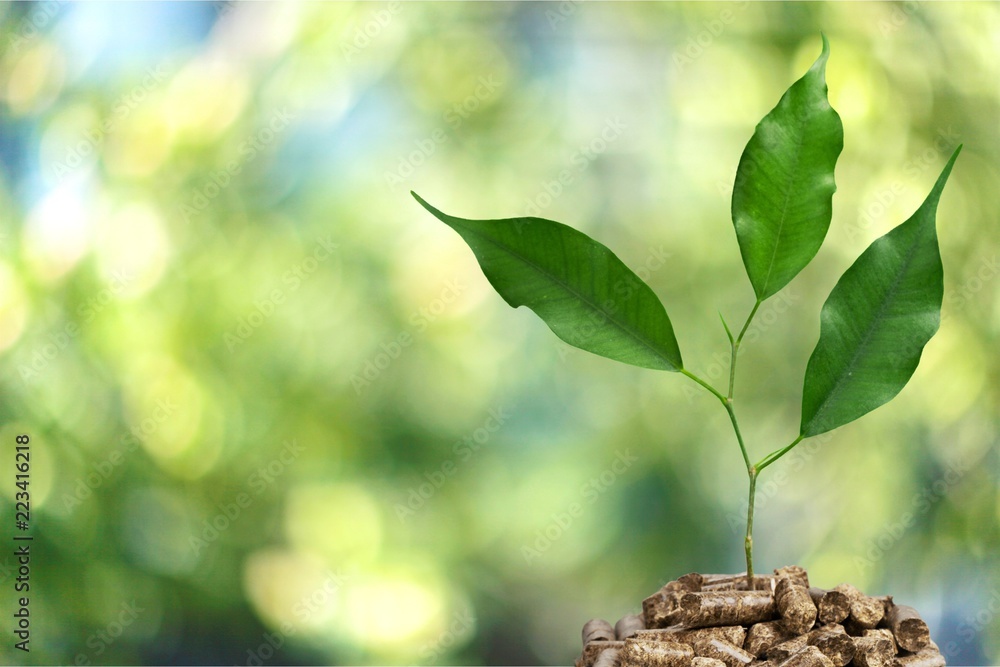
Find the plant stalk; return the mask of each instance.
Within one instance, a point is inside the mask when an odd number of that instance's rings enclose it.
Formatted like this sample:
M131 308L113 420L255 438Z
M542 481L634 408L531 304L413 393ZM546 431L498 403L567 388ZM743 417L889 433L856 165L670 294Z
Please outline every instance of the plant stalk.
M755 489L758 471L755 467L748 470L749 476L749 489L747 519L747 526L745 540L745 549L747 568L747 575L748 589L752 589L754 573L753 568L753 540L752 535L754 511Z

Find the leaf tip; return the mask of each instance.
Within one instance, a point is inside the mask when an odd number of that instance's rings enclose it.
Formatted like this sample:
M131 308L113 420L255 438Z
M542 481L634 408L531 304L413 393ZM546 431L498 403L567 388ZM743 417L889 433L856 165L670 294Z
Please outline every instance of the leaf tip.
M936 207L936 201L940 196L953 168L958 156L963 148L963 144L959 144L943 169L931 193L928 197L929 201L933 196Z
M813 68L822 71L826 70L824 69L830 54L830 43L825 33L821 32L822 46L821 54L814 63Z
M445 215L440 211L431 205L422 198L414 191L411 190L410 193L419 204L429 212L436 217L443 220Z

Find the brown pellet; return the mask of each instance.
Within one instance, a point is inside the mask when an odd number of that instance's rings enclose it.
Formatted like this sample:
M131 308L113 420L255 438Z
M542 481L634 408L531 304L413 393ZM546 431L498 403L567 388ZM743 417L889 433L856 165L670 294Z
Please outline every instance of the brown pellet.
M816 605L818 610L818 621L823 624L840 623L847 619L850 613L850 597L842 591L834 589L825 591L819 601Z
M889 641L892 648L893 655L895 655L899 650L895 637L889 628L877 628L875 629L869 629L863 630L862 635L864 637L881 637Z
M647 628L666 627L677 621L680 614L679 602L684 593L673 591L660 590L642 601L644 623Z
M767 659L776 663L782 663L794 655L806 648L808 644L808 637L805 635L801 635L789 640L775 645L766 650L765 654Z
M937 647L932 642L929 646L916 653L908 655L899 655L894 658L893 667L945 667L946 663L944 658Z
M925 648L930 642L929 628L914 608L904 605L891 605L886 620L899 646L907 651L916 653Z
M702 588L704 580L704 575L694 572L682 576L675 580L677 584L684 587L685 590L691 592L700 591Z
M644 600L642 604L644 623L647 628L657 628L666 627L677 622L681 613L680 608L680 600L686 593L700 590L701 575L693 573L674 581L669 582L658 591Z
M774 599L784 627L793 634L801 634L811 629L817 619L817 609L810 596L807 588L796 583L791 578L781 578L777 580L774 595Z
M794 638L794 635L786 630L780 620L756 623L749 628L743 648L758 657L762 656L769 648Z
M614 629L617 640L623 640L635 636L638 631L645 629L645 624L642 616L633 614L622 617L616 624Z
M746 625L774 619L777 613L773 597L768 591L713 591L685 594L681 601L681 607L683 611L682 622L685 627L692 628L715 626Z
M582 641L584 646L593 641L612 641L616 639L615 632L610 623L602 619L592 619L585 623L582 632Z
M713 658L696 656L692 660L691 667L726 667L725 663L719 660Z
M889 667L895 656L895 652L892 641L880 635L866 635L866 636L854 638L855 652L853 663L856 667Z
M761 590L768 591L772 589L774 577L770 575L756 575L753 579L752 586L748 587L746 572L733 575L725 574L712 574L702 575L702 586L700 590L705 591L744 590Z
M619 662L619 667L689 667L694 654L692 647L686 644L646 641L634 639L628 639L618 654Z
M885 615L885 601L880 598L869 597L850 584L839 584L836 589L847 595L850 601L850 616L857 628L866 629L875 628Z
M745 667L753 662L754 656L741 648L730 643L718 639L699 640L692 646L696 656L712 658L721 661L728 667Z
M641 640L672 642L691 644L699 640L714 639L722 640L738 646L742 646L746 637L746 630L741 626L723 626L694 629L688 629L681 626L673 626L668 628L640 630L635 638Z
M624 642L615 641L611 642L607 641L596 641L585 645L581 654L576 663L576 667L593 667L601 653L607 650L616 649L622 649Z
M854 659L856 650L853 638L847 635L843 628L837 624L815 630L808 635L808 644L817 648L837 667L844 667Z
M832 667L834 663L817 648L813 646L807 646L791 656L782 662L777 663L777 667Z
M820 627L782 643L775 645L766 651L766 655L768 659L776 662L780 662L787 659L811 643L827 634L838 634L847 637L844 628L835 624Z
M618 663L619 649L613 648L602 651L594 662L593 667L616 667Z
M805 569L796 565L793 565L780 568L774 570L774 574L776 579L785 578L791 579L795 583L806 588L810 588L808 575Z

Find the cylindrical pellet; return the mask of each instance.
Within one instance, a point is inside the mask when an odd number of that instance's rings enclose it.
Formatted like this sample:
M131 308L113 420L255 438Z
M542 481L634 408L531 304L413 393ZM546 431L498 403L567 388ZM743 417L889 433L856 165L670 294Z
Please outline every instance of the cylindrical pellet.
M686 593L700 590L701 578L695 572L674 581L669 582L658 591L644 600L642 604L644 624L648 628L660 628L669 626L677 622L681 613L680 606L680 600Z
M905 656L900 655L896 656L893 663L893 667L945 667L946 663L944 658L937 647L932 644L917 653Z
M896 642L895 637L890 629L886 628L877 628L875 629L867 629L863 631L862 636L867 637L875 636L885 638L891 644L893 655L894 655L900 650Z
M821 624L840 623L847 619L850 613L850 597L842 591L834 589L824 592L818 603L816 603L818 611L818 620Z
M778 667L833 667L833 663L817 648L813 646L807 646L791 656L783 662L778 663Z
M767 650L776 645L794 638L793 634L787 631L780 620L756 623L750 627L743 645L745 650L758 657L763 656Z
M691 646L684 644L661 642L656 642L628 639L618 654L619 662L619 667L689 667L694 654Z
M895 657L895 653L891 640L879 635L868 635L854 638L855 652L853 663L856 667L890 667Z
M810 586L807 571L802 567L795 565L791 565L780 568L774 570L774 574L777 579L786 578L790 579L795 583L808 589Z
M856 588L849 584L839 584L836 589L846 594L850 601L850 617L858 628L868 629L876 627L885 615L885 603L883 599L870 597L862 593Z
M886 620L899 646L909 652L918 652L926 647L930 641L930 636L928 627L914 608L904 605L892 605L890 609Z
M623 640L635 636L638 631L645 629L645 625L642 616L632 614L623 617L615 624L615 634L618 640Z
M690 628L736 625L746 625L774 619L777 613L772 595L765 591L705 591L697 593L687 593L681 600L681 607L684 613L682 619L683 626Z
M722 661L727 667L745 667L753 662L754 656L741 648L727 642L715 639L697 641L693 646L696 656L712 658Z
M808 644L817 648L837 667L846 667L855 657L855 647L853 638L847 635L839 624L822 628L809 633Z
M577 667L592 667L602 653L608 650L615 649L621 649L625 642L613 641L596 641L588 644L584 647L580 657L576 663Z
M807 647L809 638L805 635L801 635L787 641L777 644L766 650L765 654L768 660L773 662L779 664L787 660Z
M692 660L691 667L727 667L725 663L719 660L712 658L696 656Z
M619 649L610 648L601 652L596 660L593 664L593 667L616 667L618 661Z
M582 635L582 640L584 646L593 641L610 641L615 640L615 632L610 623L602 619L591 619L583 626Z
M692 644L700 640L717 639L739 646L743 646L746 636L746 630L741 626L728 626L710 627L695 629L686 629L679 626L669 628L640 630L636 635L636 639L644 640L673 642L687 644Z
M777 610L781 617L783 625L790 633L801 634L810 630L816 621L817 609L810 596L807 588L796 583L790 578L779 578L777 582L774 594Z

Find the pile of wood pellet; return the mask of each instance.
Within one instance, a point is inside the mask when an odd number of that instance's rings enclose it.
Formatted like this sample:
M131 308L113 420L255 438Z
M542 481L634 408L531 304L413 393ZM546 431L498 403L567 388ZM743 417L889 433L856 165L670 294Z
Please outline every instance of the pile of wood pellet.
M761 575L748 582L746 575L715 575L689 574L668 583L643 602L643 614L625 616L612 628L608 621L594 619L583 627L583 651L575 667L745 667L944 667L946 663L936 644L931 641L927 625L913 608L893 603L891 596L869 597L847 583L828 590L810 587L806 571L796 565L775 570L773 575Z

